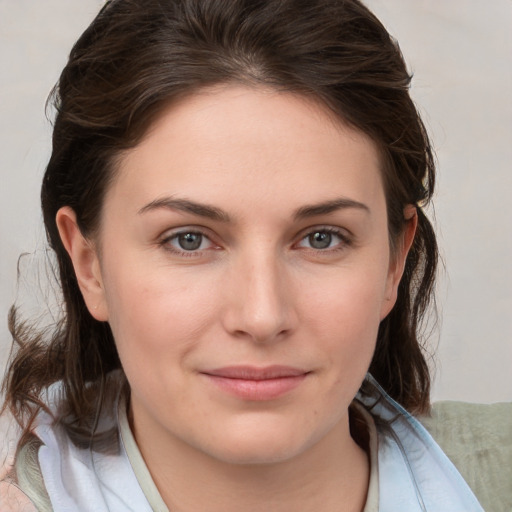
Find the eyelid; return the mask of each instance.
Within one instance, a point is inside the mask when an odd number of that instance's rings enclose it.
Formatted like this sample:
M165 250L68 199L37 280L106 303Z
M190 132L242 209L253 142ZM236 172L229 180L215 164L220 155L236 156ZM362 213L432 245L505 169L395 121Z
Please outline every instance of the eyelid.
M316 226L311 226L305 229L300 232L294 245L297 246L309 236L317 232L323 232L335 235L341 239L341 243L336 245L335 247L324 249L316 249L312 247L298 247L307 250L326 253L344 249L349 246L353 245L354 241L353 235L347 229L330 225L314 225Z
M196 257L203 255L207 251L219 249L220 245L215 240L211 230L202 226L181 226L175 228L169 229L163 232L158 238L158 244L171 253L179 256ZM177 249L170 244L170 241L176 238L180 235L188 233L198 234L210 241L211 246L205 249L189 250L191 251Z

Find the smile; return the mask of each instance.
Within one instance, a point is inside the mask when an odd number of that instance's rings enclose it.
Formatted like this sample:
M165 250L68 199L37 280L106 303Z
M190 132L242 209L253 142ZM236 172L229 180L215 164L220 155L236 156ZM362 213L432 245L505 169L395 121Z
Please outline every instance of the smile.
M278 398L290 392L301 384L307 376L309 372L297 368L285 366L272 366L264 368L258 368L246 366L234 366L221 368L201 373L222 390L239 398L254 401L266 401Z

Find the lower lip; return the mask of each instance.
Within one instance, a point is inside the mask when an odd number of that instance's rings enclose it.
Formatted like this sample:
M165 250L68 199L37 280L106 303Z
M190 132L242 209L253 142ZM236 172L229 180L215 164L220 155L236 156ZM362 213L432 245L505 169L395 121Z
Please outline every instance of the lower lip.
M208 374L204 374L212 382L224 391L243 399L255 401L266 401L278 398L290 392L299 386L306 378L307 374L303 374L296 376L291 376L260 380L228 378Z

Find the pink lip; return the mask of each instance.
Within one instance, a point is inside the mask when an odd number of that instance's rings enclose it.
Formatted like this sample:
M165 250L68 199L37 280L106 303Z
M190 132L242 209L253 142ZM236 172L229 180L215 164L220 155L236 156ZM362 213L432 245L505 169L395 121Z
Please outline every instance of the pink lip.
M225 367L202 372L208 379L223 390L240 398L248 400L258 401L262 401L275 399L293 390L305 379L309 372L304 370L292 367L275 365L263 368L259 368L248 366L241 366Z

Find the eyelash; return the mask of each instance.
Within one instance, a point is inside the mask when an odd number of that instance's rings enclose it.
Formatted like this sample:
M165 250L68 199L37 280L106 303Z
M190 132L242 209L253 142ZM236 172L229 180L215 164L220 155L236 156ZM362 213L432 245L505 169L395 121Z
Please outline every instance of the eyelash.
M212 240L210 236L200 229L181 229L161 238L159 243L164 249L180 257L199 257L203 256L205 251L220 249ZM353 244L353 240L344 230L332 227L322 226L313 226L301 234L298 242L294 243L294 247L298 246L309 237L319 233L337 236L340 241L333 247L328 247L321 249L310 247L301 247L305 250L319 254L330 254L345 250ZM200 246L207 239L213 247L212 248L188 250L181 250L171 245L171 242L181 236L187 235L197 235L201 237Z
M316 227L309 228L301 237L298 243L305 241L309 237L318 233L333 235L339 238L339 242L333 247L328 247L323 249L319 249L312 247L304 247L304 249L318 253L330 254L345 250L353 244L353 239L349 236L345 230L329 226L314 226Z
M178 237L188 235L197 235L201 237L201 246L206 239L212 244L214 248L217 247L208 235L204 232L198 229L181 229L172 233L167 235L160 240L159 245L163 247L166 250L180 257L198 257L202 256L205 250L209 250L211 249L193 250L181 250L171 245L171 242L178 239Z

